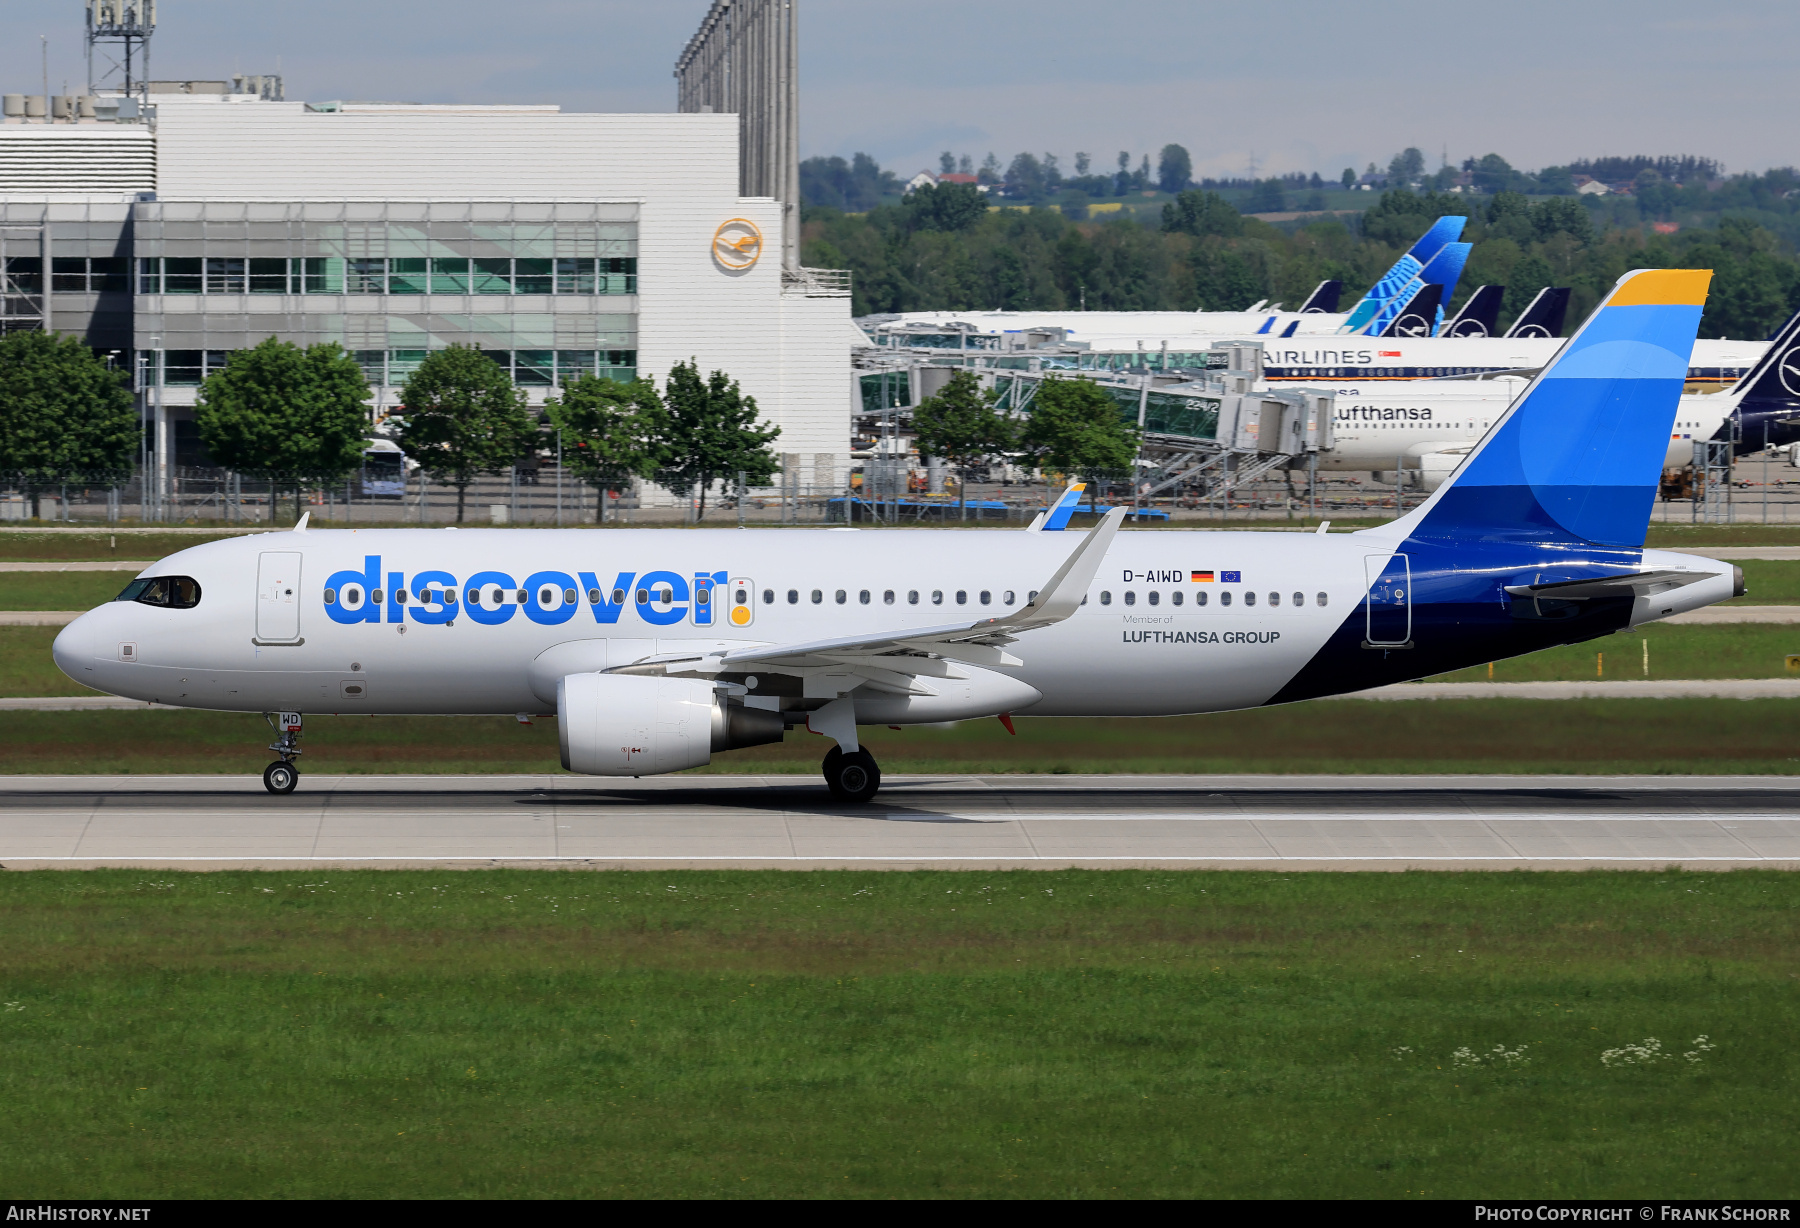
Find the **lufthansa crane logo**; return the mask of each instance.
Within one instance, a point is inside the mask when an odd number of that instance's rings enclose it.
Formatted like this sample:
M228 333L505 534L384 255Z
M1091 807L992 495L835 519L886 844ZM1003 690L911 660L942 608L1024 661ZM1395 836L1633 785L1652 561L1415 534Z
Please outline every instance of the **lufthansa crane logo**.
M1779 358L1777 372L1779 381L1784 389L1791 395L1800 397L1800 346L1794 346L1787 351Z
M761 230L748 219L734 218L720 224L713 238L712 249L714 257L724 268L734 271L748 270L757 263L764 245Z

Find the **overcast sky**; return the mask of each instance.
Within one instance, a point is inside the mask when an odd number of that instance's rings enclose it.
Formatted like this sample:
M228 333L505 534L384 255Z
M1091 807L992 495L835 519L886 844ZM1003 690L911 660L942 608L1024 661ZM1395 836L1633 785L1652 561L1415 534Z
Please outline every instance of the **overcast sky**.
M1173 140L1191 150L1198 175L1242 175L1253 158L1264 172L1340 172L1418 145L1431 164L1496 151L1524 169L1602 154L1691 153L1719 158L1733 171L1800 163L1789 109L1800 46L1800 5L1791 0L1418 0L1203 4L1188 0L987 0L801 0L802 152L847 155L862 150L904 174L934 164L937 151L1058 154L1067 172L1080 149L1108 168L1122 149L1137 157ZM306 4L212 0L160 0L153 76L209 78L281 70L291 99L395 99L426 102L554 102L578 111L672 111L674 58L707 9L707 0L309 0ZM40 90L39 35L49 35L51 91L83 87L82 0L0 0L0 87L9 92Z

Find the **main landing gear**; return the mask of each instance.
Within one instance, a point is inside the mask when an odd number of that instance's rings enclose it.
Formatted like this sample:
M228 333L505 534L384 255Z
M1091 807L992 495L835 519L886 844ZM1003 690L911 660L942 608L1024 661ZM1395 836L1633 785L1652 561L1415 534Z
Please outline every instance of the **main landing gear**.
M881 778L879 767L873 755L864 748L848 753L835 746L825 757L822 767L826 783L831 794L836 800L855 803L869 802L879 789Z
M277 740L268 747L280 757L266 766L262 775L265 787L271 794L282 795L291 794L298 784L298 769L295 760L302 752L298 744L302 729L302 716L298 713L265 713L265 718L277 733Z

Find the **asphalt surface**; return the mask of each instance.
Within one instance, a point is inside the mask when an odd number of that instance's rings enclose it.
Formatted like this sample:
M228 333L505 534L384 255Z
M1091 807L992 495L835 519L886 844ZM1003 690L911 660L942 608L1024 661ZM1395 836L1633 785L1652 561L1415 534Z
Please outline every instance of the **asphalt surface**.
M834 803L814 777L713 776L610 781L562 776L390 777L304 775L295 795L271 798L254 777L0 777L0 863L10 870L110 866L151 868L472 867L505 865L574 868L1261 868L1284 869L1769 867L1800 870L1800 777L1479 777L908 776L889 778L875 803L860 807Z

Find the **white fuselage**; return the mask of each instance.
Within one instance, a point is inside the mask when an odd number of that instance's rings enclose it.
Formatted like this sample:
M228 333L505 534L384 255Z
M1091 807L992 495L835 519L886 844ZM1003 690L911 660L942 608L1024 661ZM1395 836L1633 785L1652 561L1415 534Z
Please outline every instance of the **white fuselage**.
M117 600L79 617L55 641L56 662L71 678L99 690L161 704L211 709L324 713L542 713L554 710L556 679L565 674L615 668L661 654L812 642L826 638L928 627L1014 611L1049 579L1080 539L1077 534L946 530L312 530L212 542L165 558L144 575L192 577L201 590L193 609L170 609ZM1343 535L1145 530L1121 532L1113 541L1083 606L1063 623L1023 633L1010 650L1023 664L990 670L1023 701L986 709L1046 715L1161 715L1245 708L1269 701L1358 613L1369 588L1369 563L1400 544L1378 532ZM882 709L891 723L960 719L982 708L980 699L939 683L940 693ZM1681 589L1674 611L1721 599L1716 578ZM1729 597L1730 567L1671 554L1654 564L1722 572ZM707 577L719 599L694 601L693 577ZM723 594L749 592L741 608ZM363 592L368 574L382 587Z

